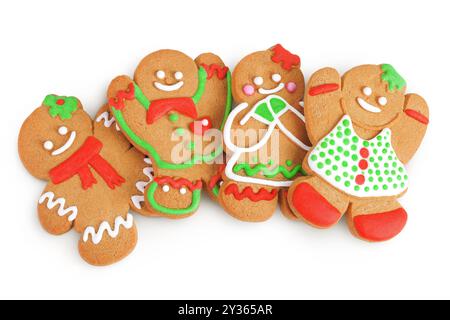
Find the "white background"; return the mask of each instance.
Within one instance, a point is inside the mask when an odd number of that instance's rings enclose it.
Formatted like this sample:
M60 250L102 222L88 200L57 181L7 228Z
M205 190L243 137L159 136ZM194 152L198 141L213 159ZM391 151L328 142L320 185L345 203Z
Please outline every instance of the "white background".
M449 179L450 55L448 34L450 25L448 1L247 1L40 1L1 1L0 12L1 171L0 252L0 298L202 298L269 299L288 298L450 298L450 196ZM369 244L351 237L344 222L329 231L316 230L301 223L288 221L278 212L271 221L261 224L248 224L232 219L217 205L206 198L196 216L182 221L136 217L140 238L135 252L121 263L105 268L91 267L82 261L77 252L78 235L73 232L61 237L53 237L43 231L37 219L36 202L45 184L30 177L21 164L17 154L17 137L21 123L41 102L47 93L74 95L80 98L92 116L103 102L108 82L119 74L132 74L140 59L150 52L163 48L179 49L194 57L205 50L217 53L232 67L246 54L267 48L278 43L301 55L305 76L324 66L334 66L342 72L353 66L368 63L392 63L409 82L409 91L419 93L427 99L431 110L431 123L423 146L409 165L410 190L401 201L409 212L409 222L403 233L393 241L381 244Z

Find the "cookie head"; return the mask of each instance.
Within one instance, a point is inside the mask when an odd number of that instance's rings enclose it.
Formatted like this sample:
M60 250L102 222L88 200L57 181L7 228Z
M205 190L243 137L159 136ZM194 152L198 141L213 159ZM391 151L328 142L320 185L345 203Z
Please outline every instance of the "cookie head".
M194 95L197 89L198 83L198 68L194 61L186 55L180 52L172 50L162 50L153 53L144 58L136 69L135 76L135 81L149 100L155 100L171 98L190 97Z
M237 103L241 103L245 102L252 105L270 95L277 95L283 98L293 106L297 106L303 97L305 84L303 75L300 69L300 58L286 50L280 45L276 45L271 49L251 54L240 61L236 67L232 77L232 85L233 95Z
M77 150L85 142L86 138L92 134L92 126L90 117L84 112L81 105L77 99L73 97L61 97L53 95L48 95L44 101L41 107L37 108L24 122L20 131L18 145L20 158L29 172L34 176L41 179L47 179L50 170L65 160Z
M364 127L381 129L389 126L400 114L403 110L405 96L406 82L391 65L386 64L384 65L368 65L356 67L345 74L343 78L342 90L343 94L343 107L356 123Z

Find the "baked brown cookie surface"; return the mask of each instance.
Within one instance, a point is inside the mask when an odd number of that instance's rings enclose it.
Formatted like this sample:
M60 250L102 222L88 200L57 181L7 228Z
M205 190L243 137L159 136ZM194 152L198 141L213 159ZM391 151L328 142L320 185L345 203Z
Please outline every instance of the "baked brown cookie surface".
M417 151L427 130L429 115L428 107L424 99L415 94L406 94L406 82L390 64L382 65L364 65L351 69L342 78L337 71L331 68L322 69L313 74L307 86L305 101L305 113L308 133L314 146L305 159L304 167L310 177L297 179L290 189L288 195L288 201L294 214L314 226L321 228L328 228L336 224L346 212L350 230L358 237L368 241L383 241L391 239L401 232L406 223L407 214L397 200L406 192L409 180L405 165Z
M220 58L212 53L202 54L195 61L180 51L168 50L160 50L149 55L143 59L136 69L133 80L126 76L121 76L113 80L108 90L109 107L122 132L138 150L147 155L153 166L154 178L145 188L145 202L148 210L172 218L182 218L193 214L199 206L202 187L210 188L209 193L215 197L218 193L218 187L210 182L217 174L224 157L220 132L231 107L231 74Z

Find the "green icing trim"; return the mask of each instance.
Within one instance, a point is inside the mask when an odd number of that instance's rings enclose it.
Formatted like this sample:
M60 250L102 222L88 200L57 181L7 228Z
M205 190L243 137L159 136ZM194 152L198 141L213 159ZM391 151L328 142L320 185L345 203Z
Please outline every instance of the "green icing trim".
M74 97L67 97L52 95L48 95L44 100L43 105L49 107L49 112L50 116L54 118L59 116L61 120L66 120L71 119L73 114L78 108L78 99Z
M144 150L147 154L151 156L156 164L163 169L176 170L181 170L190 168L196 164L207 162L211 162L223 153L223 147L221 146L211 154L207 155L194 155L192 159L185 163L181 164L176 164L167 162L162 159L153 146L143 139L138 136L128 125L123 116L122 111L112 107L112 112L118 124L131 140ZM200 66L198 76L199 80L199 84L196 92L192 98L195 104L199 102L204 93L207 79L207 71L202 67ZM144 108L148 110L151 104L147 97L143 93L136 83L134 83L135 93L135 97ZM231 110L231 99L228 99L229 107L226 108ZM231 82L231 74L228 74L227 77ZM229 90L231 91L230 87L229 85Z
M219 196L220 188L220 187L216 185L212 190L213 195L217 197Z
M172 170L181 170L193 167L193 165L205 162L211 162L223 153L223 147L221 146L214 152L208 155L195 155L192 159L185 163L181 164L176 164L167 162L161 159L160 155L156 151L149 143L138 136L131 129L127 124L125 120L121 111L116 109L112 106L112 111L115 118L117 122L123 131L127 136L147 153L154 161L160 168Z
M229 70L227 73L227 100L225 108L225 112L224 117L222 123L220 127L220 130L223 131L226 121L227 120L230 113L231 113L232 103L232 92L231 88L232 78L231 73Z
M149 108L151 103L148 99L143 93L142 91L136 83L134 83L135 95L136 99L147 111Z
M188 208L180 209L175 209L169 208L162 206L155 201L154 196L155 192L158 187L158 183L152 182L147 192L147 199L152 207L159 212L170 215L184 215L189 214L195 212L198 208L200 203L201 193L201 189L193 191L192 199L192 203Z
M300 164L296 165L291 171L285 167L281 165L271 171L267 166L263 164L259 164L253 167L252 167L247 163L241 163L243 164L238 164L233 168L233 172L236 173L241 172L239 171L244 170L246 175L252 177L256 175L261 172L267 178L273 178L280 174L282 174L285 178L290 180L296 176L299 172L306 177L307 173L303 169Z
M398 90L402 90L406 85L407 84L405 80L395 69L392 65L388 64L384 64L380 66L383 71L383 73L381 77L383 81L389 82L388 83L390 92L391 91Z

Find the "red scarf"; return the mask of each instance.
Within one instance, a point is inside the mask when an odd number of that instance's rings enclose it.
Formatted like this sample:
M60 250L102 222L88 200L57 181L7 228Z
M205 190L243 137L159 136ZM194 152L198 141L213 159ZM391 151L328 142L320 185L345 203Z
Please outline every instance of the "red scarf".
M174 110L180 113L193 119L196 119L198 116L195 104L192 98L172 98L168 99L164 99L152 101L149 108L147 112L147 123L151 124L158 120L169 112Z
M115 169L99 154L103 147L103 145L99 140L92 136L89 136L84 143L77 151L61 164L50 170L49 174L52 182L55 184L59 184L66 181L76 175L80 177L82 184L82 188L86 190L91 187L97 182L91 171L90 166L99 174L110 188L113 189L125 182L125 179L121 177Z

